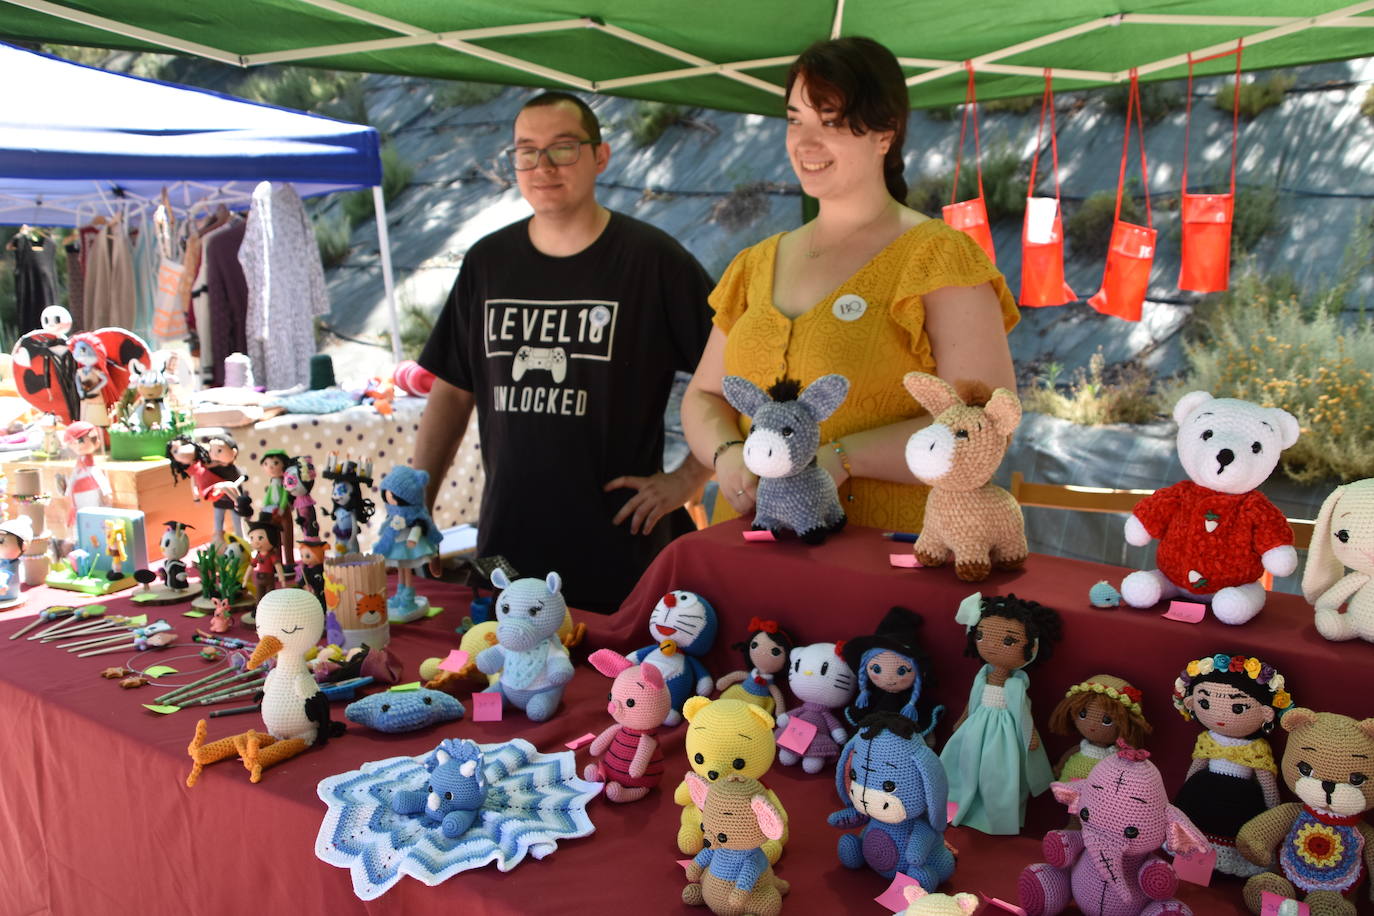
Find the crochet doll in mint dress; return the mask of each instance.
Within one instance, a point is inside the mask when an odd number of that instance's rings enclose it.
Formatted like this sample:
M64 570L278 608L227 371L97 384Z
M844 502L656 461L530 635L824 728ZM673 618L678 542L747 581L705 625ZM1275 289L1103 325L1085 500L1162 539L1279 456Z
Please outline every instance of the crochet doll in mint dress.
M963 601L955 620L967 627L966 655L978 657L985 663L975 678L968 705L940 756L949 784L949 800L958 806L951 825L965 825L989 834L1013 835L1023 827L1027 795L1043 793L1052 781L1051 765L1032 721L1025 667L1048 658L1061 635L1061 620L1053 610L1013 595L984 597L976 593Z

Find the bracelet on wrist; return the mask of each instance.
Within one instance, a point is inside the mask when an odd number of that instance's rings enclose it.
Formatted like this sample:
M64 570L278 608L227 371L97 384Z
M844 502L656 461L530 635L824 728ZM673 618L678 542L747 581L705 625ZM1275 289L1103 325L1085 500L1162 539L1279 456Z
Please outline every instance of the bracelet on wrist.
M743 445L745 441L736 439L723 442L716 448L713 454L712 463L714 469L720 456L728 449L736 445Z
M830 441L830 445L833 451L839 460L847 479L852 479L853 473L848 454L839 438ZM854 496L850 492L846 497L846 501L852 501Z

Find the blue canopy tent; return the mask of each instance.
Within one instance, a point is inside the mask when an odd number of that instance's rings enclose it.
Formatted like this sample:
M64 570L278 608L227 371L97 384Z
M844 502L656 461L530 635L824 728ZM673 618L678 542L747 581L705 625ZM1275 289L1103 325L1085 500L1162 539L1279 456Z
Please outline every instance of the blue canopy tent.
M0 111L0 223L74 227L97 215L144 208L165 199L183 216L220 203L246 209L254 187L263 180L293 183L302 197L372 187L395 355L401 357L381 178L380 143L376 129L243 100L219 93L108 72L0 43L0 83L11 88Z

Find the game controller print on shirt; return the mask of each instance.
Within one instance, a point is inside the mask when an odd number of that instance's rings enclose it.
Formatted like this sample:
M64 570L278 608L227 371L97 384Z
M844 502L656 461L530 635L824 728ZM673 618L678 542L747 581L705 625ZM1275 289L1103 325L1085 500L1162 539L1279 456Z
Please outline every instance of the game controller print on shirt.
M511 358L510 383L492 385L492 409L497 411L581 416L587 413L589 391L577 385L580 366L611 362L620 303L602 300L552 300L488 299L484 304L484 337L487 358Z

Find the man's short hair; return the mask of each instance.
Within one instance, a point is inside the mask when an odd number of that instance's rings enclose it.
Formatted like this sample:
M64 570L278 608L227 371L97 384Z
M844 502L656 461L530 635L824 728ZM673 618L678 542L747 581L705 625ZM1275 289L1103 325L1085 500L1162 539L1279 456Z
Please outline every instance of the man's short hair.
M521 111L532 108L550 106L564 103L572 105L578 110L582 126L592 144L600 144L602 140L599 122L595 114L586 102L577 96L567 92L554 90L542 93L532 98L522 106Z

